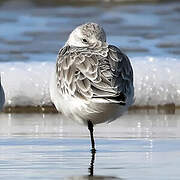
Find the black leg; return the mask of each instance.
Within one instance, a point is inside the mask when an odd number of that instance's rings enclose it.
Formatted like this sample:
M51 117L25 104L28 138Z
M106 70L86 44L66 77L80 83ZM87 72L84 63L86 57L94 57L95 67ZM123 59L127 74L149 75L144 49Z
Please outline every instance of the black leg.
M92 151L91 163L90 161L89 172L89 176L93 176L94 174L94 166L95 156L95 152L93 153Z
M92 149L91 148L92 153L95 153L96 152L95 148L95 144L93 134L93 125L91 121L88 121L88 128L90 132L91 141Z

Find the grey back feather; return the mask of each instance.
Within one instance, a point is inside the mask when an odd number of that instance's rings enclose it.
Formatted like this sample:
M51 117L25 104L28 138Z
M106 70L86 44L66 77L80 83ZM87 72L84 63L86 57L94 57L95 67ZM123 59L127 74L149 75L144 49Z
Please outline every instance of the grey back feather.
M100 97L108 99L115 98L121 94L126 98L130 93L130 86L133 86L133 71L129 60L127 56L122 53L117 47L110 45L108 46L106 43L98 42L103 44L97 44L91 48L89 47L81 48L83 47L74 47L66 46L62 48L59 52L57 59L56 67L57 81L57 85L60 93L64 94L64 93L74 97L77 97L85 99L94 98L100 98ZM120 101L118 98L117 103Z

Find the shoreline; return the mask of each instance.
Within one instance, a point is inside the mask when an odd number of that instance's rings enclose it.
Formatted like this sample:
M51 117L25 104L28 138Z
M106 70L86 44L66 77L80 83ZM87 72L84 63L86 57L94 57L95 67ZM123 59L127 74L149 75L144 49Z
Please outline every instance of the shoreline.
M176 106L176 105L172 103L172 104L159 105L153 106L149 105L143 106L138 106L136 105L132 106L128 109L128 113L148 113L165 114L178 114L176 113L180 112L180 105ZM48 105L42 106L38 105L36 106L5 106L2 112L5 113L40 113L51 114L58 113L54 106L52 105Z

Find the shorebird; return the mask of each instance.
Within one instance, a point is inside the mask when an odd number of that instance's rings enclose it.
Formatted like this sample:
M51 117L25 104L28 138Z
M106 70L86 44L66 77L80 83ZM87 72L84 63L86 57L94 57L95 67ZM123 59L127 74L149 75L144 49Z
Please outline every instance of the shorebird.
M2 111L5 100L5 96L3 88L1 84L1 75L0 77L0 111Z
M106 36L105 32L101 26L95 23L87 23L77 27L73 30L64 46L60 50L57 57L56 68L54 73L50 81L50 93L51 99L58 111L62 112L66 116L83 124L87 125L90 132L92 152L95 152L95 144L93 134L93 128L95 124L113 121L123 114L134 101L133 71L129 58L119 49L113 45L109 45L106 41Z

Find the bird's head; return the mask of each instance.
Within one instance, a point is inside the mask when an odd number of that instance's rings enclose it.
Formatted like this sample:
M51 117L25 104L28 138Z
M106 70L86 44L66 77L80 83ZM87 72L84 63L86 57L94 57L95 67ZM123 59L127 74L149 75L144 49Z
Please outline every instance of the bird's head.
M88 23L81 25L74 29L71 33L66 44L66 45L80 47L87 47L92 46L98 42L100 41L102 42L106 42L106 35L102 27L95 23Z

